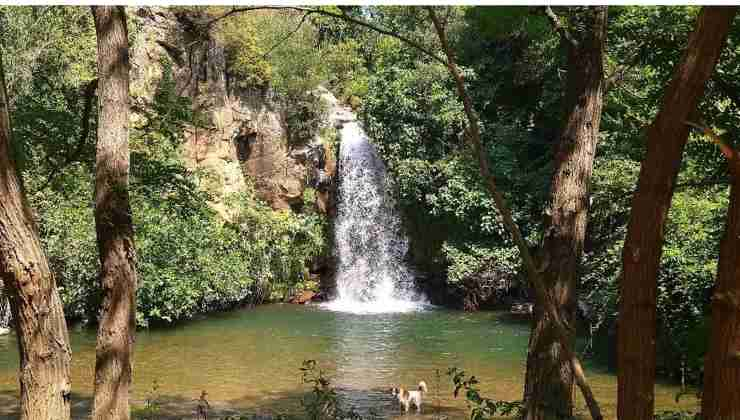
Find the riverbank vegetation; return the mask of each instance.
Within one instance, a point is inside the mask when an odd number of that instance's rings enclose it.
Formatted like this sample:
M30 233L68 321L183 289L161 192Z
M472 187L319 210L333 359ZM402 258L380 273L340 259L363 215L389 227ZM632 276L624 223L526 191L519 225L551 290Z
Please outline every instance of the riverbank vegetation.
M69 347L65 319L100 324L96 407L110 403L105 386L120 380L117 418L127 418L131 344L137 326L164 325L214 311L284 299L322 273L325 289L331 284L332 186L320 183L306 165L300 188L283 208L271 207L265 185L291 168L284 164L261 180L250 173L253 142L271 133L261 127L264 109L276 109L287 156L327 137L326 105L315 91L321 85L357 112L389 170L411 245L408 259L418 271L418 286L436 303L475 311L523 300L535 303L522 410L526 420L572 417L575 386L580 389L595 420L601 413L579 364L582 353L607 364L619 374L619 419L642 420L654 417L653 388L657 375L703 391L703 419L732 419L740 410L740 387L721 381L740 377L732 346L740 346L737 266L737 140L740 136L740 28L736 7L661 6L505 7L221 7L154 9L152 8L0 7L3 89L0 131L0 262L3 296L10 300L22 356L21 418L69 419ZM239 191L219 192L219 176L199 167L199 134L224 132L224 109L255 100L260 103L232 139L240 158L233 158L244 181ZM55 391L47 402L32 397L41 386ZM41 368L35 361L44 354L54 354L52 368ZM337 151L328 140L321 166ZM146 32L151 22L178 27ZM187 162L188 147L195 149L195 166ZM108 366L107 357L120 358L121 367ZM585 353L577 344L577 336L586 337ZM163 49L162 57L151 59L152 48Z

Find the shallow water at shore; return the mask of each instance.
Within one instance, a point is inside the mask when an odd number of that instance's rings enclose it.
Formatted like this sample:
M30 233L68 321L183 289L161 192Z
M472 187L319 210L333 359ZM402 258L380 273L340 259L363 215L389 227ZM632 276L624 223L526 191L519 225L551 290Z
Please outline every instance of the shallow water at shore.
M206 390L217 413L289 412L300 410L300 400L307 387L301 384L299 369L303 360L315 359L337 387L346 403L364 412L372 408L386 418L403 417L388 390L395 385L411 387L420 380L426 380L430 391L425 400L425 415L407 417L428 418L437 411L451 420L466 418L466 406L464 400L452 398L452 385L445 373L449 367L456 366L478 376L483 396L508 400L521 399L529 324L501 312L468 313L441 309L389 314L360 314L329 311L318 306L266 305L255 308L217 314L169 328L138 331L136 347L134 399L141 407L156 380L164 414L177 418L190 416L201 390ZM78 419L88 414L94 366L95 330L86 328L72 328L74 412ZM17 414L17 348L13 334L0 337L0 418L11 419ZM616 376L587 365L587 374L607 418L615 418L616 400ZM660 385L655 388L657 410L695 408L696 400L683 397L679 405L674 402L676 387ZM585 405L579 395L578 409L585 414Z

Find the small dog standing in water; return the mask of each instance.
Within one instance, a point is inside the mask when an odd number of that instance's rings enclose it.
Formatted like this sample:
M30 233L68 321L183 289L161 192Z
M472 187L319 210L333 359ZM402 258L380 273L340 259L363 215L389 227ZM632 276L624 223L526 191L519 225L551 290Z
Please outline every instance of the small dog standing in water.
M391 391L393 396L397 398L399 402L403 405L405 413L409 411L410 405L412 403L416 406L417 412L421 412L423 394L427 392L427 386L425 381L419 382L417 390L407 390L401 387L393 387Z

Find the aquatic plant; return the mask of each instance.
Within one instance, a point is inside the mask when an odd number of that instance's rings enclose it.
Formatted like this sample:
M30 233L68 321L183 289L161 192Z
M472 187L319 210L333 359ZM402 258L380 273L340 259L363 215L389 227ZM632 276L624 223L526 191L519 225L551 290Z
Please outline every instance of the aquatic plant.
M377 418L377 415L371 412L370 417L366 418L355 411L354 407L345 410L341 405L336 389L331 386L331 381L320 368L315 360L305 360L300 369L302 373L302 383L311 385L311 392L303 398L302 403L309 420L368 420Z
M454 385L454 390L453 394L457 398L461 391L463 391L470 410L470 420L479 420L490 419L497 415L510 416L519 417L522 411L522 401L513 401L497 400L481 396L477 385L480 381L473 375L467 377L466 372L456 367L451 367L447 373L451 378Z

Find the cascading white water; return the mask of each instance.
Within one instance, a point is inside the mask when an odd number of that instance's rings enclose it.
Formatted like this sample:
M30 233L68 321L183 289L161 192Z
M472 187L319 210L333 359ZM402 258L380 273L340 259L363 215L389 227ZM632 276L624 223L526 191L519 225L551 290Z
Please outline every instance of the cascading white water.
M345 311L370 313L385 312L401 312L421 309L426 303L425 298L414 290L412 270L405 263L404 258L408 250L408 241L403 234L401 221L393 197L387 192L386 169L375 148L351 113L346 110L335 111L335 118L343 122L340 134L340 149L338 166L339 196L335 226L335 238L337 262L337 298L326 305L329 309Z

